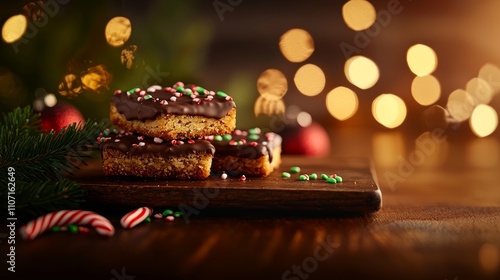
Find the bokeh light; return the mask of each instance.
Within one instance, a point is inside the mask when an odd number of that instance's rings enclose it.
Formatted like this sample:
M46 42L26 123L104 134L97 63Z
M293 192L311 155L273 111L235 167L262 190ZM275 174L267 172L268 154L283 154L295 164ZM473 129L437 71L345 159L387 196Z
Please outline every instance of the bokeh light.
M470 126L473 132L479 137L485 137L493 133L496 129L498 125L498 117L497 113L494 108L484 104L481 104L476 107L472 113L470 120Z
M372 140L372 156L375 163L377 167L388 169L396 168L401 162L400 158L406 154L405 137L401 132L394 130L396 131L384 132L378 132L373 135ZM385 176L381 176L383 177L379 179L384 179Z
M307 96L313 96L317 95L322 92L325 86L326 78L325 80L325 75L321 68L313 64L305 64L297 70L294 79L295 84L298 90L303 94Z
M407 113L406 105L402 99L394 94L387 93L379 95L373 102L372 105L372 113L374 117L379 123L388 128L395 128L401 125L404 121L406 117Z
M314 41L311 35L305 30L295 28L297 29L291 29L286 32L281 36L279 44L280 49L285 58L291 62L302 62L311 56L314 51Z
M45 106L48 107L54 107L57 103L57 99L55 95L53 94L48 94L44 97L43 101Z
M493 96L493 90L491 86L486 81L481 78L473 78L467 83L466 87L466 91L470 94L473 99L474 103L474 105L483 104L488 104L491 100Z
M132 26L130 20L125 17L118 16L111 19L107 24L105 28L105 36L108 44L114 47L118 47L121 46L130 38L132 30Z
M326 99L326 105L328 110L331 115L337 119L342 121L346 120L350 118L357 112L358 108L358 99L356 93L350 89L345 87L340 86L332 90L327 94Z
M378 67L375 62L368 58L363 56L354 56L347 60L344 67L344 72L349 82L361 89L368 89L375 85L379 78L379 71Z
M58 87L58 92L63 96L73 97L78 95L83 92L83 89L81 81L79 77L78 77L74 74L66 74Z
M312 118L310 114L306 112L302 111L297 116L297 123L302 127L307 127L312 124Z
M136 45L131 45L126 48L122 50L121 55L121 63L128 69L132 69L133 67L137 67L137 65L135 62L136 57L136 53L138 49L138 46Z
M283 100L281 99L268 99L264 96L259 96L255 103L254 108L254 112L256 116L259 116L260 114L269 115L269 116L274 115L283 115L285 112L285 105Z
M257 89L261 96L269 100L278 100L282 98L286 93L288 89L288 85L287 80L284 74L280 71L276 69L268 69L262 72L257 81Z
M434 50L430 47L426 45L420 44L416 44L409 48L407 52L407 62L410 69L415 75L420 76L425 76L429 75L433 73L437 67L438 61L437 56Z
M447 104L447 108L452 118L458 121L464 121L470 118L471 114L474 109L474 104L472 96L467 92L461 89L459 89L454 91L449 95Z
M376 11L374 7L370 2L363 0L351 0L344 4L342 11L342 15L345 22L348 27L356 31L364 30L368 28L375 22L376 18Z
M20 39L24 34L25 33L28 26L28 22L26 17L22 14L18 14L11 17L6 20L2 28L2 39L7 43L12 43Z
M479 78L485 81L489 84L492 89L494 94L498 93L500 90L500 68L496 66L497 65L491 63L487 63L480 69L478 77Z
M438 101L441 95L441 88L440 83L438 79L431 75L421 76L423 77L418 76L414 78L411 86L411 90L413 98L421 105L426 106L431 105Z

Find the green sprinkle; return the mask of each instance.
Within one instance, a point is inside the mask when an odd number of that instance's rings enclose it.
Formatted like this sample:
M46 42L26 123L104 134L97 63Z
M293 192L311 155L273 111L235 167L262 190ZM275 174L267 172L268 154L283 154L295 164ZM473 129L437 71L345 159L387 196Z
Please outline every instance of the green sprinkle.
M68 231L69 231L74 234L78 232L78 226L71 224L67 226Z
M304 175L300 175L299 178L300 181L304 181L308 180L307 176Z
M173 213L174 217L180 217L182 214L182 212L178 211L177 211Z
M136 92L139 88L135 87L137 88L133 88L127 91L127 95L129 96Z
M162 214L164 216L172 215L174 212L172 211L173 210L167 209L163 211Z
M261 132L260 128L252 128L248 130L248 133L251 134L260 134Z
M260 138L259 135L255 134L250 134L249 136L248 134L248 139L253 140L258 140Z
M343 181L342 177L338 176L335 177L335 178L338 183L339 181L339 183Z
M114 134L118 134L119 131L117 129L113 129L112 131Z
M151 218L149 217L148 217L144 220L147 222L151 222Z
M217 96L224 97L224 98L228 96L225 92L219 91L217 92Z
M223 140L228 141L229 141L233 138L232 137L230 134L226 134L222 136Z
M149 94L148 94L144 96L144 100L147 100L152 98L153 97Z
M283 178L290 178L291 176L291 174L287 172L283 172L282 175Z
M61 227L59 226L55 226L50 229L54 232L58 232L61 231Z
M102 133L106 136L109 136L110 135L110 131L108 130L106 130Z
M191 97L193 94L191 90L185 89L183 93L185 95L189 97Z
M176 86L176 91L182 93L184 92L184 88L180 86L178 86L177 88Z
M195 89L198 93L203 94L204 94L205 89L203 87L197 86L199 87L195 87L197 88Z
M313 173L309 175L309 178L313 180L316 180L318 177L316 173Z
M295 166L294 166L290 168L290 172L293 173L299 173L301 169L299 168L301 167Z
M241 140L236 143L239 145L243 145L243 142Z
M214 141L222 141L223 139L224 138L220 135L218 135L214 137Z
M329 176L323 173L322 175L321 173L321 177L323 180L327 180L329 177Z
M328 177L326 180L327 182L332 184L336 184L337 182L335 178Z

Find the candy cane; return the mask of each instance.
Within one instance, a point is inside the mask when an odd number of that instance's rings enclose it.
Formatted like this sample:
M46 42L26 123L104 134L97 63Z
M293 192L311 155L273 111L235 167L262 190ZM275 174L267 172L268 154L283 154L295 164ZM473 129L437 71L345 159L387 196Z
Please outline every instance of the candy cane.
M136 209L126 214L122 217L120 221L121 225L125 228L132 228L146 219L151 215L153 211L151 208L147 207L142 207L137 209Z
M21 227L19 231L21 236L25 239L31 240L47 230L55 226L65 226L70 224L81 225L91 225L100 234L104 236L113 236L115 229L108 219L100 215L90 211L78 210L61 210L44 215L27 223L27 224Z

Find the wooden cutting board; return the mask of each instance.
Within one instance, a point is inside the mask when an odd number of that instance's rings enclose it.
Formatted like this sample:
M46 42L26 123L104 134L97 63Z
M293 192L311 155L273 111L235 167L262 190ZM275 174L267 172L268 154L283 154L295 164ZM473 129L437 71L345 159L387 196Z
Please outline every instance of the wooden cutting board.
M215 175L205 180L172 180L130 177L122 177L104 176L100 162L93 163L80 172L76 178L88 192L88 200L101 203L121 205L154 207L161 206L179 207L181 205L199 210L207 208L219 208L271 210L312 211L369 213L377 211L382 207L382 197L381 192L372 174L369 161L361 158L313 158L284 156L280 169L274 172L270 176L263 178L247 177L246 181L240 181L238 177L229 177L226 181ZM321 179L305 181L299 181L299 175L305 173L316 173L319 177L323 173L330 175L335 173L343 178L343 183L331 184ZM282 171L289 171L291 166L299 166L302 171L287 179L281 177Z

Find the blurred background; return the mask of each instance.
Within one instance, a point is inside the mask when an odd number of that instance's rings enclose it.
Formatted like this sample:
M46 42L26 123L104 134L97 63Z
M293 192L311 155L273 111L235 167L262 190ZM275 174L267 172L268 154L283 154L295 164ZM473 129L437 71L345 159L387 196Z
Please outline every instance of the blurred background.
M61 103L74 106L84 118L104 119L108 118L110 98L114 90L158 84L168 86L179 80L226 92L234 97L238 108L237 123L241 129L256 126L282 134L286 141L285 151L313 156L328 155L371 156L382 166L397 168L402 158L409 160L412 152L419 151L419 143L432 143L432 151L418 166L466 163L482 166L498 166L499 153L498 113L500 109L500 2L493 0L469 1L356 0L348 1L305 1L291 0L285 5L276 1L219 0L209 1L97 1L42 0L38 1L3 1L0 16L2 39L0 46L0 109L7 112L18 106L31 105L40 112ZM450 157L450 143L465 142L469 146L457 148L462 160Z

